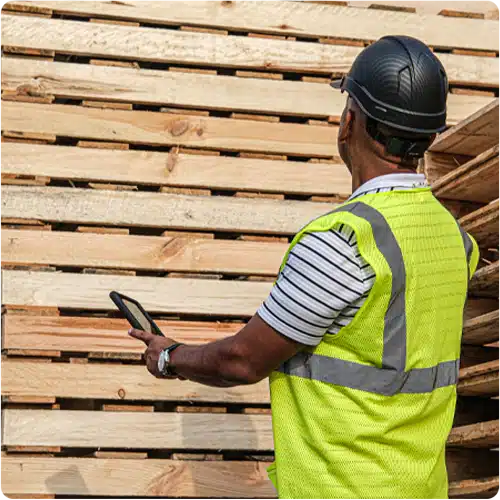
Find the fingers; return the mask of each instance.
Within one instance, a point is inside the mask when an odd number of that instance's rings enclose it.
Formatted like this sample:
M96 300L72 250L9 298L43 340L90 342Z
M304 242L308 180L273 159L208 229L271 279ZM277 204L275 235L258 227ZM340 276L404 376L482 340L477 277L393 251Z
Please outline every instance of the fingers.
M132 328L128 330L129 335L137 339L142 341L147 345L155 338L155 334L151 333L145 331Z

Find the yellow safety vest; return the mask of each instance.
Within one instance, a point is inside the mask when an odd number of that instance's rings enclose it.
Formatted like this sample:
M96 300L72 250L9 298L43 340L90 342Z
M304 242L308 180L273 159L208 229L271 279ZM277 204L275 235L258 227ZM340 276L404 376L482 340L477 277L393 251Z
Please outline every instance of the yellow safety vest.
M475 270L479 256L476 242L459 227L455 219L436 199L428 188L364 195L311 222L296 235L283 261L282 270L289 252L305 233L331 230L342 223L355 231L359 252L375 271L375 282L364 304L350 323L336 334L326 334L318 346L301 351L271 374L270 383L276 461L268 470L281 498L447 498L447 475L445 461L445 444L452 425L455 410L463 312L469 278Z

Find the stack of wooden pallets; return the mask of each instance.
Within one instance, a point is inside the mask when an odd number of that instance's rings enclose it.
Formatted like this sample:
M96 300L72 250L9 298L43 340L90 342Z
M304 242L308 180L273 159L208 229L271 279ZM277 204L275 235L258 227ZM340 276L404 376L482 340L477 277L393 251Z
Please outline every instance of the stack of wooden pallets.
M126 335L127 324L116 316L107 294L114 289L135 297L157 318L159 326L175 339L196 344L235 333L267 296L290 238L305 223L350 196L350 175L339 159L336 143L337 126L345 99L327 85L332 77L344 74L363 46L387 33L406 33L430 43L445 65L450 79L449 124L453 126L487 106L470 124L499 108L492 102L498 94L498 22L483 2L441 15L393 10L350 7L345 3L258 2L11 2L2 9L2 163L3 361L2 366L3 424L2 491L12 497L101 496L267 497L276 495L264 472L273 450L267 383L229 389L213 389L185 381L161 381L149 376L141 362L142 345ZM489 262L475 276L465 324L463 366L456 426L451 436L448 460L453 496L488 494L498 485L498 455L488 450L498 438L497 404L491 400L498 382L498 347L484 347L498 339L498 302L492 298L498 253L490 250L482 256ZM480 195L495 176L498 191L498 131L488 121L489 142L461 147L477 135L467 124L439 140L433 151L435 188L486 249L498 248L498 204L492 190ZM483 182L479 198L468 199L466 185Z

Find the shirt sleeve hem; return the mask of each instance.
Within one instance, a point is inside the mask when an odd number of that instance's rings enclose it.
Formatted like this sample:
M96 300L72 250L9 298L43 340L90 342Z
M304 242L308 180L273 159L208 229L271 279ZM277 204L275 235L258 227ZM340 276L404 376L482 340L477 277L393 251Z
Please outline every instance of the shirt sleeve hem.
M322 341L322 337L315 338L305 335L287 328L280 324L265 308L261 306L257 312L258 316L269 326L279 334L291 339L302 344L309 346L317 346Z

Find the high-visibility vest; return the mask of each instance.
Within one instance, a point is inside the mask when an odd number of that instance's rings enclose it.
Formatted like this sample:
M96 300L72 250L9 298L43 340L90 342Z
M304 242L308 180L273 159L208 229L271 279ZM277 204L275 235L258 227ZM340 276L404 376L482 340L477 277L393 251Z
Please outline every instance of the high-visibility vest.
M330 230L342 223L355 231L359 252L375 271L375 282L364 303L351 322L336 334L326 334L319 345L301 351L271 374L270 383L275 449L275 461L268 470L281 498L447 498L448 483L445 461L445 444L454 418L463 314L469 278L475 270L479 256L476 242L459 227L455 219L436 199L428 188L364 195L311 222L296 235L283 261L282 270L290 250L306 233Z

